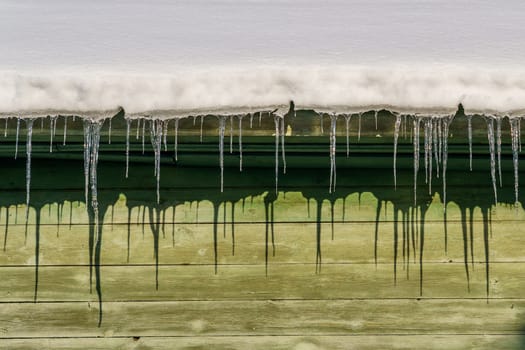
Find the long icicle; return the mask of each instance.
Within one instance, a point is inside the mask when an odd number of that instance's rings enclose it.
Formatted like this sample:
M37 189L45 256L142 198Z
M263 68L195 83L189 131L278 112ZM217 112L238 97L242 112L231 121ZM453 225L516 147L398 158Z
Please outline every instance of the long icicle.
M448 157L448 143L449 127L451 123L454 118L454 115L443 117L442 122L442 174L443 196L443 209L446 214L447 196L447 189L446 176Z
M491 173L492 183L494 192L495 206L498 202L497 193L496 166L495 146L494 123L494 118L490 116L486 118L487 126L487 134L489 147L490 159Z
M510 130L511 134L511 143L513 158L514 182L515 200L515 204L517 207L519 196L518 198L519 186L519 171L518 167L519 163L519 137L520 117L509 117Z
M330 176L329 193L335 193L336 181L336 132L337 116L334 112L334 114L330 115L330 165L331 163L330 170Z
M29 215L30 192L31 180L31 163L32 143L32 139L33 125L34 119L26 119L27 130L26 147L26 214L26 222L27 222Z
M154 161L155 166L154 175L156 178L156 188L157 204L161 203L160 202L160 166L163 135L164 128L164 124L162 120L158 119L152 119L151 122L151 131L150 129L151 136L151 140L152 146L154 150L155 162Z
M397 170L396 172L397 164L397 150L398 144L399 132L401 121L401 115L397 114L399 115L396 115L395 125L394 136L394 145L393 164L394 184L394 188L397 189Z
M92 143L91 139L92 135L91 128L91 122L85 118L83 128L84 126L84 166L85 188L85 203L87 208L89 205L88 199L89 193L90 167L90 159Z
M219 116L219 150L220 172L220 183L221 193L223 192L224 188L224 139L225 129L226 117L224 116Z
M417 205L417 176L419 168L419 144L420 124L421 120L420 117L414 116L413 125L413 153L414 167L413 165L414 171L414 207L418 206Z
M278 158L279 154L279 128L280 130L279 123L279 116L275 114L274 118L275 130L275 189L276 195L278 192L278 186L279 162Z
M129 157L130 139L131 118L126 118L126 162L125 177L128 178L129 164Z

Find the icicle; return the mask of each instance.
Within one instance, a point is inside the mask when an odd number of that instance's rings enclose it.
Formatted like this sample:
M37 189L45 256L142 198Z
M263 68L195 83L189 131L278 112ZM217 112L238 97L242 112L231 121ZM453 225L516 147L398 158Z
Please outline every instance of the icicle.
M14 159L17 159L18 149L19 132L20 126L20 122L21 118L19 117L17 117L16 135L15 140L15 152Z
M330 176L329 193L335 192L336 182L336 158L335 160L336 154L336 132L337 116L334 112L334 114L330 115L330 159Z
M129 162L129 155L130 141L129 139L130 137L131 119L127 118L126 119L126 164L125 177L128 178Z
M259 112L259 120L258 118L259 127L260 127L262 122L262 118L263 112L261 112L263 111Z
M242 171L243 162L242 145L242 121L244 116L242 115L240 115L238 116L239 120L239 134L238 138L239 144L239 171L243 172Z
M175 159L177 162L178 158L178 134L179 118L177 118L173 121L175 121L175 132L174 147Z
M29 215L30 190L31 180L31 163L32 141L33 124L34 120L32 119L26 119L27 130L26 145L26 216L26 222L27 222Z
M518 123L517 127L518 137L519 147L519 151L520 153L522 149L521 134L521 118L518 118Z
M63 143L64 147L66 145L67 131L67 116L64 116L64 128Z
M414 171L414 206L417 206L417 175L419 168L419 144L420 126L421 118L414 115L413 126L413 151L414 167L413 165Z
M281 150L283 165L283 174L286 174L286 166L285 147L285 133L286 133L284 121L284 116L280 117L280 125L281 145Z
M433 118L432 119L432 126L433 136L432 134L433 144L434 154L436 169L436 177L439 178L439 165L440 157L438 152L441 152L440 148L441 138L438 138L439 133L438 131L438 127L441 123L441 118L439 117L435 117Z
M229 137L230 149L230 154L234 153L233 152L233 116L231 116L229 117L230 123Z
M497 115L496 119L497 127L496 131L497 139L497 159L498 171L500 187L502 187L502 181L501 160L501 117Z
M472 171L472 117L471 115L467 115L468 127L468 134L469 152L469 163L470 171Z
M144 119L142 123L142 154L144 154L145 150L145 130L146 120Z
M140 129L141 119L139 118L137 118L137 123L136 136L136 140L139 140L140 134Z
M344 115L345 119L346 135L346 153L347 159L349 156L349 124L351 119L351 115L350 114L346 114Z
M167 152L167 140L168 128L169 120L165 120L162 122L163 132L163 139L164 151Z
M161 203L160 202L160 167L162 143L163 138L164 124L162 120L158 119L152 119L151 122L151 130L150 128L152 146L154 150L155 163L154 175L156 178L156 186L157 204Z
M219 116L219 145L220 167L220 184L221 192L223 192L224 186L224 182L223 178L224 174L224 140L226 117L222 116Z
M53 137L55 136L56 126L56 122L57 116L50 116L50 153L54 152L53 151Z
M374 112L375 126L375 130L379 129L378 128L378 110L375 110Z
M519 155L519 137L520 117L509 117L510 128L511 138L511 143L513 158L514 182L515 200L515 204L517 207L518 203L519 179L519 171L518 167Z
M276 195L278 192L278 173L279 163L278 159L279 153L279 118L276 114L274 117L275 129L275 189Z
M359 113L358 116L358 142L360 142L361 132L361 125L362 113Z
M393 164L394 184L394 188L397 189L397 170L396 172L397 164L396 166L397 160L397 150L398 144L399 132L401 121L401 115L397 114L396 117L394 135L394 147Z
M433 126L432 117L427 120L428 129L428 133L429 139L427 144L428 148L428 171L429 183L428 181L429 189L429 195L431 195L432 189L431 191L432 183L432 170L433 164L432 166L433 160L433 134L434 136L433 130Z
M253 120L254 114L252 113L249 114L250 124L250 129L252 128L253 124Z
M203 141L203 125L204 117L202 114L200 117L200 143L204 142Z
M494 119L490 116L486 118L487 126L487 134L489 146L490 158L491 174L492 182L494 193L495 205L498 201L497 198L496 171L495 150Z
M441 157L442 161L442 175L443 197L443 205L444 213L446 213L447 197L446 176L448 156L448 142L449 128L450 124L454 118L454 114L450 116L443 117L442 122L442 129L441 133L442 141L442 153Z
M84 123L84 166L85 188L85 199L86 207L88 206L88 202L90 171L90 159L92 143L91 122L85 118Z
M8 118L5 118L5 124L4 137L7 137L8 123Z
M108 133L108 144L111 144L111 140L112 124L112 119L110 116L109 120Z

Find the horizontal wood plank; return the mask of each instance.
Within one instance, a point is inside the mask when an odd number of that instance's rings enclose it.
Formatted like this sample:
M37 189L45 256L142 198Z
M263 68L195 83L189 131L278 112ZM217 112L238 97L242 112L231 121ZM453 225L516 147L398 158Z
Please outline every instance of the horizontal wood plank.
M420 266L411 263L408 270L401 265L397 265L397 283L394 279L394 266L389 264L380 264L376 267L372 264L323 264L320 273L316 273L316 264L269 264L267 268L263 265L229 265L219 266L215 275L213 265L189 266L159 266L157 279L155 265L143 266L105 266L100 268L101 298L106 301L170 300L247 300L286 299L345 299L420 298ZM484 263L469 266L469 281L463 264L449 263L428 263L423 265L422 296L426 298L486 298L487 282L490 298L519 298L524 297L525 263L497 263L490 265L488 282ZM38 281L36 285L35 267L22 267L0 268L0 275L4 282L0 283L0 301L33 301L37 286L37 301L93 301L98 299L95 289L95 267L93 271L93 293L90 294L90 272L88 267L49 267L41 266L38 270Z
M114 336L130 337L135 336L190 336L195 335L226 336L273 335L313 335L384 334L388 335L407 334L442 334L509 335L522 333L525 300L504 300L487 302L483 300L431 300L331 301L268 301L250 301L150 302L123 303L119 302L104 303L102 324L98 328L99 307L96 303L4 304L0 310L1 337L43 337L51 335L59 337Z
M31 339L0 339L0 347L12 350L39 349L45 350L86 349L96 350L109 349L120 349L195 350L201 349L234 350L243 350L247 349L262 350L272 349L281 350L318 350L329 349L333 350L354 349L370 350L381 349L409 350L414 349L424 349L461 350L467 349L488 350L516 350L521 349L525 341L525 335L406 335L396 336L380 334L376 335L358 335L350 334L346 336L313 336L309 335L291 336L229 336L151 337L138 336L118 338L114 337L94 338L52 338L54 337Z

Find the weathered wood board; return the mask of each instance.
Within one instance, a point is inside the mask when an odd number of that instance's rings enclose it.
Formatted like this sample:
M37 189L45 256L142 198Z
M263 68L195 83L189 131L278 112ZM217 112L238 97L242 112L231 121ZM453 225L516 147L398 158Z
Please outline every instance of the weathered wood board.
M59 150L55 157L36 155L33 161L33 178L28 223L25 219L25 163L5 158L0 192L0 347L11 349L119 348L124 349L317 349L436 348L519 349L525 346L525 210L514 206L513 176L508 154L504 155L503 187L497 189L500 203L495 206L486 153L476 153L473 172L467 171L468 155L452 152L448 176L446 217L441 201L443 194L441 178L434 178L431 194L420 171L417 197L414 203L410 149L399 152L396 190L393 186L391 148L366 143L347 160L342 156L335 193L328 193L328 152L312 142L306 157L298 140L291 148L286 175L280 169L278 193L275 193L273 155L262 146L247 153L242 174L238 169L238 156L227 155L224 193L220 192L215 144L207 143L208 153L184 155L176 167L168 155L162 162L161 199L157 205L151 155L140 155L140 146L135 143L129 178L125 180L122 154L108 148L100 157L98 190L101 211L99 231L86 211L82 162L73 151Z

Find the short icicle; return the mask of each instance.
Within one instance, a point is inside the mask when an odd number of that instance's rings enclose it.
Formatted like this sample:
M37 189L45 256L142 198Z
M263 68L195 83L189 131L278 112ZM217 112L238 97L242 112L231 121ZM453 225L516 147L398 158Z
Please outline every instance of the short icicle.
M359 113L358 116L358 142L360 142L361 134L361 127L362 113Z
M8 127L8 119L10 118L5 118L5 126L4 133L4 137L7 137Z
M397 114L396 116L394 134L394 145L393 164L394 184L394 188L397 189L397 151L398 145L399 133L401 121L401 115Z
M109 120L108 133L108 144L111 144L111 140L112 126L112 119L110 116Z
M53 139L55 135L56 129L56 121L58 117L59 116L50 116L50 153L54 152L53 151Z
M349 149L350 151L349 144L349 125L351 118L351 114L346 114L344 115L345 119L346 139L346 156L348 159L349 155Z
M66 144L67 132L67 116L64 116L64 129L63 134L64 132L63 139L63 146L67 145Z
M229 137L230 149L230 154L234 153L233 152L233 116L231 116L229 117L230 123Z
M200 118L200 143L204 142L203 141L203 129L204 119L204 115L201 115Z
M472 170L472 117L471 115L467 115L468 129L468 135L469 153L469 166L471 172Z
M145 129L146 121L145 118L142 122L142 154L146 153L145 152Z
M31 163L32 143L32 139L33 125L34 119L26 119L27 132L26 143L26 214L25 212L26 222L27 222L29 215L30 192L31 180Z
M179 118L175 118L174 123L175 121L175 127L174 125L175 130L174 143L174 151L175 161L178 161L178 134Z
M286 164L285 145L285 135L286 131L285 128L285 121L284 116L280 116L280 126L281 146L281 153L283 164L283 174L286 174L287 162Z
M334 114L330 115L330 165L331 163L330 170L330 176L329 193L334 193L336 185L336 132L337 116L334 112Z
M19 132L20 128L20 124L21 118L19 117L17 117L16 135L15 138L15 152L14 159L17 159L18 151Z
M378 128L378 110L375 110L374 112L375 126L375 130L379 129Z
M239 121L239 133L238 137L239 157L239 171L242 172L243 164L243 159L242 140L242 127L243 115L239 115L238 117Z

